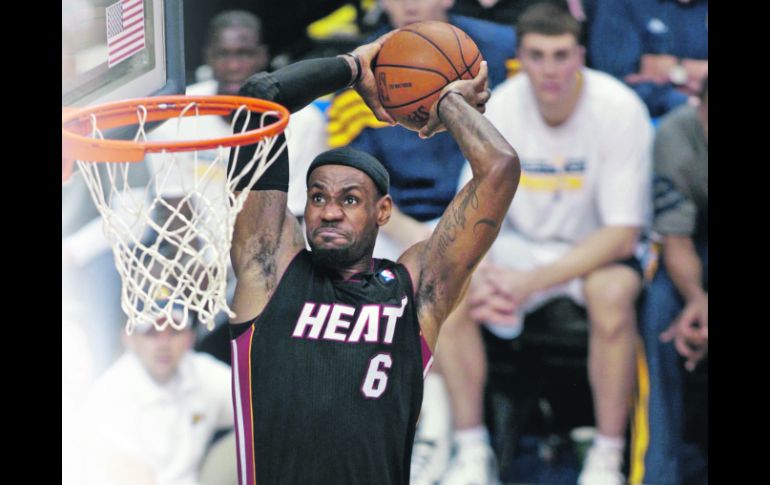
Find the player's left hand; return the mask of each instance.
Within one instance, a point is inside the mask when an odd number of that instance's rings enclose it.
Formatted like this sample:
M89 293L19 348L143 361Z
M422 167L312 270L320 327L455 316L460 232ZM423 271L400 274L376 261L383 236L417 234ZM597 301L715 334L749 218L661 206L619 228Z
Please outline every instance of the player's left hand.
M488 87L488 69L486 61L482 61L479 71L475 78L468 80L458 80L451 83L443 88L437 101L431 108L428 121L419 132L420 138L428 138L439 132L447 130L439 116L440 112L440 105L446 101L445 96L450 97L449 93L453 91L459 93L465 100L470 105L476 108L480 113L484 113L486 108L486 103L490 100L491 93Z

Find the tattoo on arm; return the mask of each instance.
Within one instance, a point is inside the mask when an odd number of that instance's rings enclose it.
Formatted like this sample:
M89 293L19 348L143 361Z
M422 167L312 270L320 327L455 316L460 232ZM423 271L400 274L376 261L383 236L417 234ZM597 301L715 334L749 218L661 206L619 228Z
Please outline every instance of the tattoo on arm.
M435 238L435 248L438 253L439 257L443 257L449 247L456 239L458 230L465 229L467 221L467 211L468 207L474 210L478 208L479 203L477 195L477 183L472 179L466 188L466 192L458 204L451 203L447 211L450 211L449 216L443 219L439 226L435 235L430 239L426 245L424 254L428 254L433 248L433 243Z
M475 258L466 265L466 269L470 271L479 261L481 258L481 256Z
M473 229L474 236L477 232L477 228L481 225L485 225L490 227L494 230L497 230L498 226L494 220L485 218L480 220L474 224ZM466 270L472 270L477 263L481 260L482 256L478 256L470 261L466 266Z
M438 253L439 257L445 256L446 252L452 243L456 240L458 231L466 228L468 215L468 209L477 210L479 206L479 201L477 193L478 184L472 179L468 185L465 193L459 203L450 205L449 210L451 214L440 223L435 236L435 248ZM474 223L473 228L473 233L477 234L477 228L481 225L490 227L496 230L498 225L494 220L487 218L483 218ZM433 238L431 238L425 248L426 254L430 252L433 248Z
M497 228L497 224L494 220L490 219L482 219L480 220L474 224L474 235L476 232L477 226L479 226L479 224L483 224L491 227L495 230Z
M439 297L436 282L449 276L437 274L434 268L428 268L427 258L443 259L452 245L457 239L459 231L466 229L470 212L479 209L478 186L478 181L471 180L465 188L465 192L457 203L452 203L448 209L448 214L442 220L433 236L427 241L422 254L423 268L427 269L422 273L419 294L422 301L432 303ZM475 235L479 226L487 226L495 230L499 227L493 219L483 218L473 224L472 229ZM482 257L478 256L466 264L466 270L471 270ZM435 250L435 255L431 253Z

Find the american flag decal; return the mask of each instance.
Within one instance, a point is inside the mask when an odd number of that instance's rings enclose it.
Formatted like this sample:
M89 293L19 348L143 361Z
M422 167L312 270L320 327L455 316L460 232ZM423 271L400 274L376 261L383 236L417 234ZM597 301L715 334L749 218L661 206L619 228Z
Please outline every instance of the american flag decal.
M144 0L122 0L106 8L107 43L108 49L108 67L112 67L129 58L136 53L144 49L145 45Z

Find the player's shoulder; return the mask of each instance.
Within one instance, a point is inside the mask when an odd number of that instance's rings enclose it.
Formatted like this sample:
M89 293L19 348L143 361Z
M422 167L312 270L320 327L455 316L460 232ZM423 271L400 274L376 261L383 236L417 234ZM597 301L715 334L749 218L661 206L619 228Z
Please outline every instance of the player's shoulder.
M404 285L411 286L411 282L408 282L410 275L408 268L403 263L383 258L375 258L374 273L375 277L381 284L388 285L395 283L403 287Z
M384 258L376 258L375 267L375 274L383 271L384 270L391 271L400 270L404 270L408 275L409 271L408 268L404 265L400 258L396 261L390 259Z

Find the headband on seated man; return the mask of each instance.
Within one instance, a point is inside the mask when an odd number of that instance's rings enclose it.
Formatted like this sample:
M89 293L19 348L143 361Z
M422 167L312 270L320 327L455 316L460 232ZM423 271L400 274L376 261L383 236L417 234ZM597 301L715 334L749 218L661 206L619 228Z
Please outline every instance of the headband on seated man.
M306 178L306 185L309 180L310 174L317 168L324 165L343 165L358 169L367 174L372 180L382 195L388 194L389 190L389 174L381 162L371 155L362 151L349 147L342 147L326 151L318 155L311 164L308 170Z

